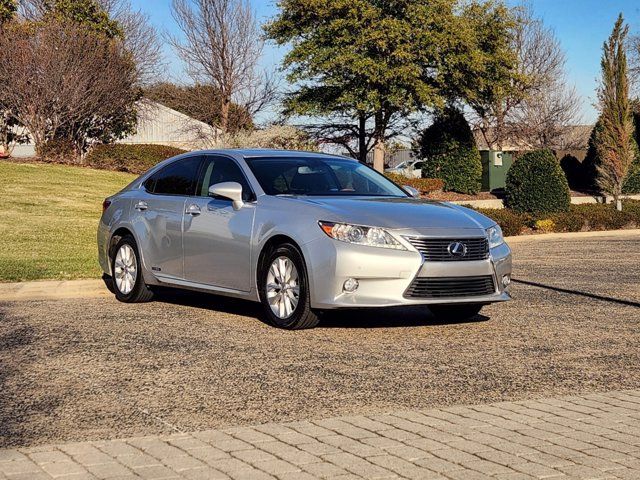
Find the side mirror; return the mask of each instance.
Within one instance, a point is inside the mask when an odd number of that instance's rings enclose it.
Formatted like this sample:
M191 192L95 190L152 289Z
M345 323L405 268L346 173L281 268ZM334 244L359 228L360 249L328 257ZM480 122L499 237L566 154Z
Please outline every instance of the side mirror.
M221 197L232 201L234 210L239 210L244 204L242 197L242 185L236 182L222 182L211 186L208 191L210 196Z
M420 191L415 188L411 186L405 185L403 185L404 190L405 190L414 198L420 198Z

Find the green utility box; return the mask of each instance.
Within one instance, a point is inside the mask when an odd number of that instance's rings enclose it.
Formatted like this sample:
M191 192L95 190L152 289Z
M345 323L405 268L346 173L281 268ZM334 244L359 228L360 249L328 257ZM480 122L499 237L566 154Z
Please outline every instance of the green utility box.
M505 188L506 182L506 175L513 162L513 157L512 153L490 150L481 151L482 171L482 191L491 191Z

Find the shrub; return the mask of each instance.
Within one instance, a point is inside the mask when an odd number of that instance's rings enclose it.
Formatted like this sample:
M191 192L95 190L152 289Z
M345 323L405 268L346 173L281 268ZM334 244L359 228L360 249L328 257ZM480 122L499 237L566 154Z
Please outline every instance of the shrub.
M127 172L137 174L141 174L158 163L169 158L186 152L178 148L163 145L143 144L132 145L122 144L105 144L94 147L87 156L86 160L86 164L95 168Z
M469 194L474 194L480 191L481 183L482 167L480 154L476 146L473 134L463 114L456 108L448 107L437 114L433 124L424 130L416 145L415 150L418 157L424 159L424 163L422 176L428 178L438 178L443 180L445 190Z
M78 154L72 141L63 139L51 139L37 147L37 155L41 160L57 163L75 163L78 157Z
M569 211L558 214L552 217L552 219L556 225L556 231L566 232L577 231L610 230L626 228L636 226L640 224L640 208L634 210L635 206L631 207L630 211L623 210L622 212L617 211L612 204L583 204L581 205L572 205Z
M423 194L426 194L443 190L444 184L443 180L435 178L418 178L406 177L402 175L394 173L385 173L385 176L394 182L399 185L407 185L415 188Z
M535 229L541 232L546 233L547 233L555 231L556 227L555 222L551 219L541 219L536 221L534 225Z
M569 210L570 201L570 193L566 177L554 155L548 150L540 150L527 153L518 159L510 168L507 175L505 205L509 208L522 213L526 212L534 214L553 213Z
M512 236L519 235L525 227L527 227L531 222L530 216L518 213L508 209L476 209L481 213L494 220L501 228L505 236Z

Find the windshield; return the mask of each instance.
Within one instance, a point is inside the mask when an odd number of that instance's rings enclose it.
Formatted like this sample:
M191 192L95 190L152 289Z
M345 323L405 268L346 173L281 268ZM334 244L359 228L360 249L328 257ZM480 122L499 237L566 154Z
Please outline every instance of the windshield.
M247 159L248 164L266 194L271 195L349 196L385 196L404 197L408 196L402 189L374 170L354 160L337 158L305 157L288 157L286 158L259 158Z

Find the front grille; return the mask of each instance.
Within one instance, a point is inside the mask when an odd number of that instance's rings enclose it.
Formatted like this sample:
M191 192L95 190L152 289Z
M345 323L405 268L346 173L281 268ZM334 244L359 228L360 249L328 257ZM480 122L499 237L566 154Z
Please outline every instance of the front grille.
M410 298L426 298L430 299L441 298L445 298L468 297L490 295L496 292L493 277L489 275L487 276L453 277L439 277L427 278L421 277L414 280L405 293L405 297Z
M488 241L485 237L465 238L458 239L452 238L445 239L421 237L405 237L422 255L425 261L435 261L439 262L456 261L475 261L488 259L489 255ZM466 253L463 255L457 256L450 254L450 245L458 242L464 244Z

